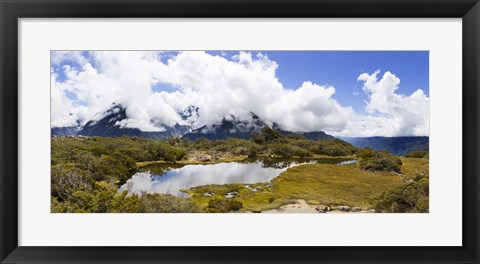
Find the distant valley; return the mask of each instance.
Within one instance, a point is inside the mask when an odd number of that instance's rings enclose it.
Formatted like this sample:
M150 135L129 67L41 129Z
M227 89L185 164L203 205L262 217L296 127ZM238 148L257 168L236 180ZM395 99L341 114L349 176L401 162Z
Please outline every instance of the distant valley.
M429 137L355 137L351 138L347 137L341 137L342 140L346 141L359 148L368 147L378 151L382 150L386 150L396 155L402 156L415 151L429 151Z

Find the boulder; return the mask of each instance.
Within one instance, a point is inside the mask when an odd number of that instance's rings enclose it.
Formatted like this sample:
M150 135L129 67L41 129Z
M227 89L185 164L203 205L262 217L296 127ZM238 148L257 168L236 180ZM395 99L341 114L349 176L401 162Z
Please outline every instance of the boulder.
M348 206L337 206L337 210L342 211L349 211L350 209L350 207Z
M357 212L361 211L361 208L357 207L354 207L350 210L353 212Z
M315 211L316 210L320 212L320 211L327 212L325 211L330 211L330 208L327 206L323 205L319 205L315 207Z

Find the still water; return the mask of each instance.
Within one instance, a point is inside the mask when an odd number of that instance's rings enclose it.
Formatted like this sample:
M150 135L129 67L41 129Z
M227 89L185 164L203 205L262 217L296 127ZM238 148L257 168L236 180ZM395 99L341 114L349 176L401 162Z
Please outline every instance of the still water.
M310 163L327 163L336 164L346 160L338 159L324 159L306 160L294 159L292 160L252 160L240 162L233 162L203 165L158 164L147 166L142 168L136 173L124 184L119 188L120 192L127 190L130 193L141 194L142 192L151 193L166 193L182 197L189 196L179 190L205 185L214 184L249 183L268 182L289 168L303 164Z

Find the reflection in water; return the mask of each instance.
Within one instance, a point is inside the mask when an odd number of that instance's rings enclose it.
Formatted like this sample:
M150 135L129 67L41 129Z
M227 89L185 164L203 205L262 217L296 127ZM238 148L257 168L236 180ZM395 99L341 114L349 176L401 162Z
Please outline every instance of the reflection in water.
M300 164L310 163L333 164L338 164L345 161L348 161L348 159L344 158L292 158L288 159L284 158L262 158L260 159L253 159L249 160L248 158L245 162L252 162L259 161L261 162L263 167L283 168L287 168L293 166L291 165Z
M337 164L339 165L344 165L351 164L357 162L357 160L345 160L347 161L342 161Z
M182 197L187 197L185 193L180 192L181 189L187 189L198 186L213 184L246 183L268 182L287 169L288 167L282 168L264 167L261 161L250 163L240 163L236 162L207 165L186 165L180 168L166 169L160 175L161 166L156 166L155 172L151 171L138 172L129 179L125 184L120 187L119 191L127 190L131 193L141 194L142 192L153 193L168 193ZM299 164L293 162L290 167Z
M272 159L250 160L245 161L204 165L159 164L147 166L141 169L119 188L120 192L127 190L131 193L141 194L142 192L151 193L167 193L182 197L187 197L187 194L180 192L181 189L187 189L199 186L212 184L249 183L268 182L289 168L297 165L309 163L319 163L338 164L343 161L348 161L348 159L333 159Z

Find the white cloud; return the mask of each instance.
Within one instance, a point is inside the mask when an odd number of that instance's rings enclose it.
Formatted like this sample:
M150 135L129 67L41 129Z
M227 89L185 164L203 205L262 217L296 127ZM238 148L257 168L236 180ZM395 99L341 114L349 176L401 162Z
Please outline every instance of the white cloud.
M62 63L64 61L69 61L77 63L80 65L83 65L89 61L83 56L81 51L52 51L51 54L51 64L54 65L58 65Z
M71 101L66 97L64 88L56 82L57 75L52 72L51 77L51 127L56 127L75 126L78 118L76 114L76 109Z
M78 52L66 53L52 53L52 61L61 66L63 61L75 61L81 68L64 65L65 80L59 81L56 74L52 74L52 126L70 125L77 119L84 123L109 107L113 102L122 104L127 107L128 119L119 124L126 127L135 127L145 131L163 131L162 125L170 126L185 123L178 114L191 104L200 107L200 117L196 122L196 126L218 122L225 116L234 115L240 118L248 118L250 110L269 123L278 123L285 129L293 131L316 131L321 130L338 135L379 133L383 135L399 135L403 133L418 135L428 132L428 99L420 90L409 96L395 94L400 80L388 71L379 82L376 77L378 73L360 75L359 80L365 82L363 90L370 95L367 107L368 115L358 115L349 107L343 106L334 98L335 88L306 81L296 90L285 89L276 77L276 71L279 65L261 53L240 52L229 60L221 56L214 56L201 51L172 53L129 51L98 51L89 53L88 59ZM168 85L177 90L173 92L156 92L151 88L157 84ZM82 104L71 101L65 95L66 91L74 94ZM162 63L162 55L166 55L167 63Z
M367 93L368 97L365 109L368 115L356 115L343 132L339 134L350 136L403 136L407 135L414 136L429 136L429 98L424 94L423 90L418 89L409 96L398 94L397 91L399 89L400 79L389 71L385 72L379 81L377 76L381 72L378 70L371 74L363 73L358 77L358 81L364 81L363 90Z

